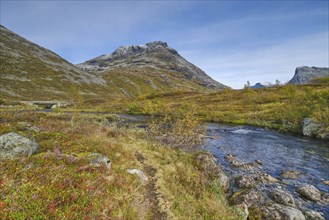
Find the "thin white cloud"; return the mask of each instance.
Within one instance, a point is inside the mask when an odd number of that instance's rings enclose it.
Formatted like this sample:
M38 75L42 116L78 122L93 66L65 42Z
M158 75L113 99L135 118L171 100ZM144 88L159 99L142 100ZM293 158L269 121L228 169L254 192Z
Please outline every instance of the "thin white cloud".
M294 73L294 69L299 66L318 66L329 67L329 54L328 50L329 46L328 39L328 32L321 32L283 42L254 50L245 51L228 54L223 54L219 50L217 56L213 53L209 55L200 56L200 51L194 51L180 52L185 56L195 61L196 64L202 68L211 76L215 79L234 88L242 88L246 81L249 81L253 83L260 82L273 82L278 78L281 82L285 82L291 79Z

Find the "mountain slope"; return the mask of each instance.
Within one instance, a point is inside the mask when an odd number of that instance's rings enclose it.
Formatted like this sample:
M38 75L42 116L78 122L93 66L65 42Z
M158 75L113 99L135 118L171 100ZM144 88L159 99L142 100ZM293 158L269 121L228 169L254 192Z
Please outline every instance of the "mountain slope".
M79 69L56 54L51 51L37 45L23 38L2 26L0 26L0 58L1 72L0 76L1 84L1 97L7 97L21 99L37 99L46 100L50 98L62 98L69 95L69 88L73 86L82 87L88 92L90 86L104 86L106 83L102 77L88 73Z
M310 67L304 66L302 67L298 67L296 68L294 77L289 81L289 83L294 84L306 84L310 82L313 79L325 77L329 77L329 68Z
M109 55L104 55L77 66L70 63L51 51L29 41L0 25L0 63L1 67L0 78L1 87L0 90L2 99L28 100L67 100L79 97L85 99L118 100L124 98L130 98L151 93L181 91L213 91L224 87L209 77L201 70L185 60L175 50L168 47L166 43L158 42L154 42L146 45L145 47L136 46L121 47L113 53Z
M157 77L164 80L167 83L172 80L172 85L176 84L177 80L181 82L187 81L192 82L200 86L212 89L223 89L225 86L212 79L203 71L182 57L177 51L170 47L169 47L167 43L159 41L155 41L144 45L130 46L122 46L110 54L105 54L77 65L80 69L90 72L98 72L104 75L115 73L119 68L121 70L126 69L128 73L132 68L141 72L147 75L152 74L153 77ZM164 78L172 78L169 80Z

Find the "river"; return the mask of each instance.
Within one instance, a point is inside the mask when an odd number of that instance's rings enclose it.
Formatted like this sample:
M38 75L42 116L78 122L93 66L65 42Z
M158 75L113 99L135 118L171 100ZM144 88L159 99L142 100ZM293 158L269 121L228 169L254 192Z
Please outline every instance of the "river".
M228 154L234 154L238 160L245 163L252 162L256 160L261 160L262 164L261 169L272 176L280 180L284 180L284 184L276 184L290 192L294 197L299 199L298 195L295 191L296 187L303 183L307 183L315 186L322 192L329 193L329 186L324 184L322 180L329 180L329 145L328 141L323 141L291 135L283 134L270 130L248 126L235 126L212 124L208 124L208 138L204 145L205 149L209 151L215 155L219 163L223 168L231 179L238 175L243 175L246 171L237 169L231 166L228 161L223 157ZM308 209L323 212L326 219L329 219L329 204L325 205L300 199L302 206ZM301 173L298 179L285 179L280 176L281 170L293 170ZM238 190L233 183L233 191Z

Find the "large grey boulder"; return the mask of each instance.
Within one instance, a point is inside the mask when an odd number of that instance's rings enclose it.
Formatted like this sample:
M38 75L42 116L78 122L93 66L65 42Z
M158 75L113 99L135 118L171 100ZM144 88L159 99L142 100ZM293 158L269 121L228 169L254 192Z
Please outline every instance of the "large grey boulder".
M299 186L296 190L296 192L302 196L304 198L313 201L320 201L321 199L321 193L317 188L312 185L308 184L306 184Z
M262 210L265 216L265 219L270 220L306 220L306 219L302 212L299 210L295 208L290 207L278 204L275 204L269 207L264 207Z
M0 161L3 160L18 158L25 156L30 156L34 154L38 151L39 147L39 146L36 142L22 136L16 133L12 132L8 133L7 133L0 136Z
M310 67L304 66L302 67L298 67L296 68L294 77L289 81L289 83L294 84L305 84L309 83L312 79L324 77L329 77L329 68Z
M317 136L318 131L321 127L321 125L310 118L304 118L302 127L302 131L304 136L313 137Z
M304 136L312 137L316 137L322 139L329 139L329 132L320 124L322 123L317 122L310 118L306 118L303 120L302 131Z
M306 218L306 219L311 220L325 220L325 219L322 215L322 213L311 210L307 211L304 214Z
M293 196L289 193L281 189L274 189L270 191L270 195L274 201L280 204L288 206L295 207L295 202Z

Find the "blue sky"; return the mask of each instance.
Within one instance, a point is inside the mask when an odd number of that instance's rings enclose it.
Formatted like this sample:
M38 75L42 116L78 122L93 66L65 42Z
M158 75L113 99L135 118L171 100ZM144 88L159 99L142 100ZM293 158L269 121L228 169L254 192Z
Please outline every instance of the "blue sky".
M154 1L27 1L1 0L0 23L11 30L32 41L55 52L72 63L79 63L97 56L113 52L118 46L127 45L144 44L151 41L160 40L165 41L189 61L202 69L213 78L218 81L234 88L242 88L248 79L253 84L257 82L273 82L277 79L284 83L291 79L297 66L310 66L329 67L329 60L328 1Z

